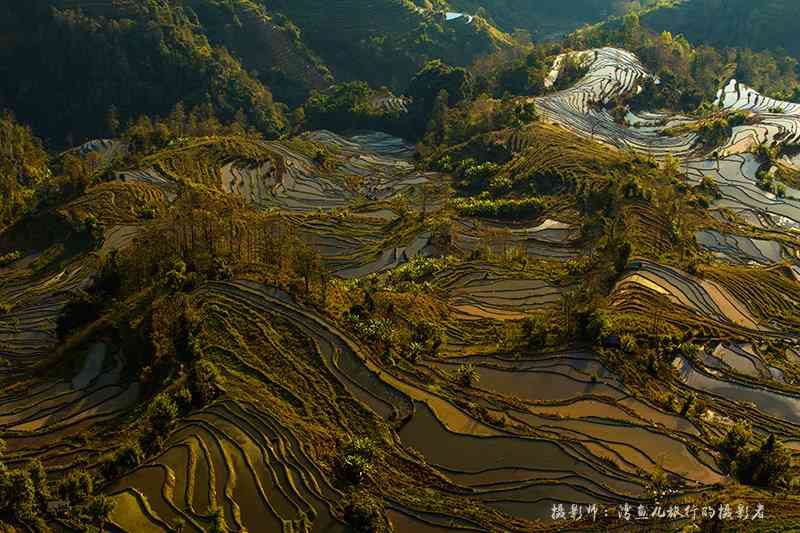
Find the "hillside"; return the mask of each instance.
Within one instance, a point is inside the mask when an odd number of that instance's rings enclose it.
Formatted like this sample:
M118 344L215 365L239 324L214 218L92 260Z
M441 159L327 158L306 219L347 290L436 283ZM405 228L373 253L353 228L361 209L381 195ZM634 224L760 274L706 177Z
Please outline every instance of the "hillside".
M258 3L251 0L151 0L145 3L128 0L104 0L84 3L78 0L38 0L1 5L0 30L4 45L0 51L0 108L8 108L54 145L62 146L115 133L109 124L124 124L140 115L165 116L180 102L187 109L209 104L224 121L240 115L267 137L276 137L288 129L288 107L300 106L314 90L323 90L336 81L365 80L375 87L388 86L402 93L415 72L428 60L438 58L453 64L468 64L477 56L508 45L508 37L482 21L445 23L436 13L418 10L411 3L382 0L372 5L345 2L333 10L329 2ZM339 24L336 32L322 31L322 25Z
M650 33L635 13L573 32L561 43L512 40L478 16L449 11L444 2L394 0L261 2L248 0L43 0L0 7L3 68L0 121L0 533L30 532L522 533L662 531L741 533L800 531L800 107L797 72L779 68L781 54L695 45L678 35Z
M580 0L567 2L555 0L544 0L532 2L525 0L451 0L449 4L453 10L474 13L482 8L501 29L510 33L517 29L523 29L531 32L536 39L552 38L569 32L584 24L601 21L614 13L614 0Z
M675 34L681 33L692 42L724 47L750 48L754 50L784 50L800 58L800 43L796 37L798 29L797 21L800 16L800 4L791 0L758 1L742 0L689 0L677 5L654 10L643 17L642 21L644 25L656 31L670 31Z
M7 116L0 125L21 159L5 188L27 186L33 191L27 213L14 210L0 236L1 439L0 522L40 529L112 526L121 531L281 530L370 531L446 531L461 523L477 531L526 531L609 530L619 505L656 507L771 502L768 519L734 522L737 532L795 526L800 509L792 444L800 437L798 338L800 320L796 225L800 224L800 192L787 183L798 169L791 155L798 139L798 105L766 99L733 81L721 93L709 117L637 111L618 121L601 106L636 96L635 87L652 76L634 54L612 47L561 56L551 78L575 75L557 67L577 60L587 66L560 91L497 100L464 92L451 106L437 97L428 131L418 148L379 131L338 135L319 129L267 142L233 122L174 111L161 122L138 121L117 139L94 142L53 158L43 153L32 133ZM419 87L468 82L461 72L432 64ZM702 523L686 515L655 515L650 523L663 529ZM590 514L571 518L552 515L553 493ZM60 516L42 503L53 494L69 503Z
M445 21L444 12L420 8L408 0L270 0L267 4L270 9L287 17L299 27L311 48L319 53L339 79L355 79L364 80L375 86L385 85L395 90L404 90L411 76L429 59L439 59L452 65L467 65L480 55L486 54L509 44L507 37L481 19ZM337 31L326 31L333 26Z
M4 81L0 86L0 107L13 109L17 115L57 145L110 134L108 114L114 108L121 124L142 114L165 115L180 101L190 107L208 103L226 119L231 119L241 109L251 123L268 135L276 135L287 126L282 110L276 106L271 92L248 72L226 49L212 47L207 39L197 33L186 11L167 2L110 2L93 4L88 11L55 8L80 6L75 2L39 0L8 5L1 24L6 45L2 47L0 64Z

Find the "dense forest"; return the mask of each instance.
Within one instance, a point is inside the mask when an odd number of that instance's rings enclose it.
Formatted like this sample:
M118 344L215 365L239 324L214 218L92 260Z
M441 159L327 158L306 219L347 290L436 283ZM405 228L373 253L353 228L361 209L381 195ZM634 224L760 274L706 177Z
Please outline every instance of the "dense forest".
M650 9L656 5L672 3L665 0L574 0L567 2L552 0L542 0L534 2L518 0L418 0L417 4L437 7L457 12L464 12L479 15L507 33L511 34L518 30L528 32L537 40L549 40L563 36L583 25L602 21L609 17L623 15L629 12L637 12Z
M796 20L800 15L800 4L792 0L693 0L653 10L643 16L643 24L655 31L669 31L675 34L682 34L692 42L707 44L719 47L732 47L789 52L795 57L800 57L800 43L797 38Z
M269 6L248 0L161 0L82 3L59 0L38 0L0 5L0 27L4 45L0 53L0 71L5 81L0 88L0 108L14 109L15 114L56 146L69 146L94 137L115 135L114 123L124 124L142 114L167 114L179 100L188 108L209 103L225 121L242 112L266 137L275 137L288 130L289 108L301 105L313 90L324 90L334 82L331 70L340 81L365 80L375 87L389 86L400 92L428 58L441 57L450 63L467 64L474 58L508 44L508 38L485 23L446 25L430 12L420 12L407 3L377 2L372 10L361 7L353 12L371 14L362 19L347 14L354 8L345 2L335 10L342 20L333 20L326 4L269 2ZM339 24L336 32L321 31L321 24ZM51 94L53 85L61 87L57 94Z

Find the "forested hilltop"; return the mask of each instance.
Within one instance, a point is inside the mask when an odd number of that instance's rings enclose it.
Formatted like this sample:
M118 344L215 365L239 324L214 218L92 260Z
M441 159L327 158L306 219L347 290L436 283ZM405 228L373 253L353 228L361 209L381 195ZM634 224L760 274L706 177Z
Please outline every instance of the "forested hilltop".
M691 41L721 47L734 47L758 50L786 51L796 57L800 57L800 39L797 38L800 18L800 3L792 0L689 0L675 5L653 10L643 17L643 24L655 31L669 31L675 34L682 34Z
M611 19L582 27L554 41L536 40L515 24L541 9L556 32L591 19L593 2L513 3L487 0L481 13L463 3L421 0L35 0L0 4L0 228L0 533L38 532L527 533L634 531L733 532L800 531L800 84L795 60L785 51L716 46L646 26L643 2L613 2Z
M123 123L142 114L165 115L180 101L188 108L209 103L224 121L241 115L270 138L289 130L290 109L303 103L312 90L324 90L337 81L366 80L375 87L387 86L403 92L412 76L428 59L441 58L452 64L468 64L476 57L510 44L507 37L483 21L448 23L435 12L422 10L409 2L375 0L368 5L344 0L333 2L261 2L254 0L104 0L87 3L75 0L34 0L23 2L4 2L0 9L0 30L4 42L0 54L0 108L8 108L58 147L118 132L108 126Z

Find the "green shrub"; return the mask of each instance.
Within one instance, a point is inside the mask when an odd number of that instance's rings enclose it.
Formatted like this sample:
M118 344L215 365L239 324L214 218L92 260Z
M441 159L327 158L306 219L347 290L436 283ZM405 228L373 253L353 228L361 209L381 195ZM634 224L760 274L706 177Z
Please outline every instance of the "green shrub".
M458 365L456 372L459 382L466 386L471 386L480 381L480 375L478 369L471 363Z
M60 497L74 506L80 505L87 502L91 496L93 489L93 481L92 477L88 472L81 470L73 470L67 476L58 483L57 490Z
M489 188L495 196L501 196L506 193L510 192L513 186L511 179L505 176L495 176L491 178L489 184Z
M170 426L177 416L178 412L177 406L172 398L164 392L155 397L148 407L147 414L147 418L150 425L157 435L165 435L168 431Z
M223 379L216 365L207 359L200 359L193 364L190 375L190 388L191 396L197 405L202 406L207 405L221 394Z
M173 260L172 267L164 276L164 285L172 291L179 291L183 289L187 281L187 264L181 260Z
M1 256L0 257L0 267L7 267L7 266L21 258L22 254L20 251L14 251Z
M464 180L466 186L473 188L482 189L489 183L492 177L498 172L500 168L497 164L489 162L478 164L469 159L462 162L460 169L460 174Z
M416 341L412 341L409 345L407 351L406 350L407 357L410 361L414 362L418 361L420 357L425 351L424 345Z
M382 501L369 495L363 495L356 492L345 508L345 520L355 533L376 533L386 531L384 520L385 514Z
M136 206L134 209L134 213L137 218L144 220L152 220L156 218L158 214L157 208L150 206Z
M373 462L377 455L377 448L375 442L370 439L362 437L358 437L349 441L346 445L338 465L339 475L342 480L348 483L355 485L359 484L366 480L372 473L374 469Z
M391 320L387 319L383 319L363 318L355 314L349 313L345 316L345 319L362 339L369 341L382 343L386 346L391 346L395 339L395 334Z
M482 198L469 198L457 199L453 202L453 206L459 214L463 216L482 217L488 217L502 219L516 219L532 217L541 213L545 205L542 199L535 197L530 197L522 199L483 199Z

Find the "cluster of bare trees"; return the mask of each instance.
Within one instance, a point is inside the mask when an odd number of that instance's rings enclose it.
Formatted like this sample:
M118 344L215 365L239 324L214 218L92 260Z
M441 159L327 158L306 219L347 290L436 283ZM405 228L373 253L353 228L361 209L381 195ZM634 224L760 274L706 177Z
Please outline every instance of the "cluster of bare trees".
M307 290L310 279L322 269L318 255L298 238L292 226L279 215L257 212L246 206L242 200L231 196L200 190L189 189L178 198L166 217L148 228L128 252L124 267L126 280L133 290L149 285L153 275L169 271L176 259L186 264L189 272L196 272L209 277L224 277L221 266L229 267L251 265L267 266L282 275L304 277Z

